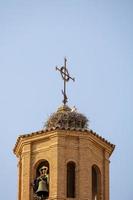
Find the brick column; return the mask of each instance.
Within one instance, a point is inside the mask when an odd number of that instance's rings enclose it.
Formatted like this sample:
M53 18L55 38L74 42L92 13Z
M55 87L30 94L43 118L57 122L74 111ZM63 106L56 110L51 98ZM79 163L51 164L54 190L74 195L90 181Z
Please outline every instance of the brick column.
M57 198L57 192L58 176L57 172L58 170L58 164L57 162L58 152L57 148L58 149L57 145L58 141L58 139L56 135L52 136L51 137L50 143L51 141L50 150L50 161L49 159L50 163L50 181L49 196L49 200L56 200Z
M104 183L104 200L109 200L109 155L105 150L104 155L104 179L103 177L104 181L103 179Z
M91 174L89 172L89 164L88 159L87 144L85 139L81 138L80 137L79 150L79 199L86 200L91 200L90 193L91 195L90 189L91 191L91 186L90 182L91 178Z
M21 199L18 200L30 200L30 194L31 188L30 179L31 171L30 167L31 159L31 148L30 144L26 144L23 146L22 153L22 163L21 174L22 172L21 177L21 190L20 188L21 192L20 190L21 195Z
M22 172L22 165L21 156L19 156L18 165L17 164L18 170L18 200L21 200L21 184L22 174L21 176Z
M65 138L64 136L62 137L57 138L59 139L58 148L58 171L57 169L58 175L58 182L57 187L58 185L57 191L58 189L57 194L58 200L62 200L66 199L66 170L65 155Z

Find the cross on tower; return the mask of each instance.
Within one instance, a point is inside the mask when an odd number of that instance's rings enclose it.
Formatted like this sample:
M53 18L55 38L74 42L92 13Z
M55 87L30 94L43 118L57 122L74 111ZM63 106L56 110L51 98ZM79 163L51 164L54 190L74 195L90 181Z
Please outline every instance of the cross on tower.
M68 70L66 66L67 59L65 57L64 60L64 66L63 66L60 68L56 67L56 71L57 69L59 71L61 75L63 80L64 80L64 90L62 90L63 97L64 97L63 101L64 105L66 105L68 98L66 94L66 84L70 79L74 81L75 81L75 78L72 78L69 74Z

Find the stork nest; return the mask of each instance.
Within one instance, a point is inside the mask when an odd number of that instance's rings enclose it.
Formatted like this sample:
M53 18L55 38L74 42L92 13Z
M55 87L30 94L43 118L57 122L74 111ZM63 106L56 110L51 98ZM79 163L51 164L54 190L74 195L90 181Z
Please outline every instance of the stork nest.
M74 111L72 113L71 109L69 110L61 111L63 110L58 109L58 111L52 114L49 118L47 122L45 123L44 128L48 129L51 128L68 129L88 129L88 122L89 122L87 118L82 114Z

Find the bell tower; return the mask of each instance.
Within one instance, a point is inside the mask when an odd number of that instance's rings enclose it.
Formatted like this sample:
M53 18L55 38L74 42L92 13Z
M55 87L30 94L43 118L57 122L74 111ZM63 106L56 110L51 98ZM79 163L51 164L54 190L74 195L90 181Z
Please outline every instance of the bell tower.
M75 80L69 76L66 66L66 59L63 67L60 68L56 67L57 70L61 72L64 82L63 101L63 105L58 108L49 118L45 124L45 126L42 130L28 134L20 135L18 138L14 148L14 152L18 159L18 200L46 200L44 199L53 200L109 200L109 159L115 147L115 146L94 132L89 127L89 123L87 117L80 113L75 108L71 108L67 105L66 82L70 79Z

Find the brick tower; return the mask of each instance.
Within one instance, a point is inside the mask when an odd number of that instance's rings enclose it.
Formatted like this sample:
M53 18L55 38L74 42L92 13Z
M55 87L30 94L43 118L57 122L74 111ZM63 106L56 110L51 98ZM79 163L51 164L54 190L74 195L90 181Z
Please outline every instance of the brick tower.
M63 96L64 95L63 105L54 113L50 117L47 121L43 130L19 136L14 148L14 152L18 159L18 200L42 200L46 199L53 200L109 200L109 159L113 151L115 146L91 130L89 128L88 121L86 117L75 109L72 109L66 105L67 99L65 87L65 82L70 78L67 70L66 69L66 59L65 61L65 67L61 68L62 75L65 75ZM64 73L67 72L67 75Z
M87 120L85 116L81 114L76 111L72 111L72 109L67 106L61 106L50 118L47 122L44 130L36 132L29 134L19 136L15 145L14 152L19 159L18 166L19 173L18 194L18 200L28 200L41 199L41 197L37 197L33 189L33 182L36 177L38 172L38 168L44 165L48 167L49 171L49 194L47 199L52 200L109 200L109 158L112 153L114 149L114 145L110 143L103 138L98 135L91 130L87 128Z

